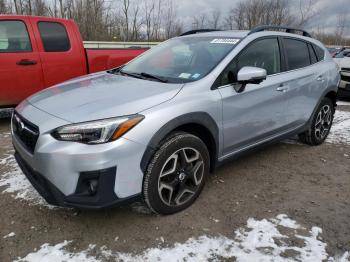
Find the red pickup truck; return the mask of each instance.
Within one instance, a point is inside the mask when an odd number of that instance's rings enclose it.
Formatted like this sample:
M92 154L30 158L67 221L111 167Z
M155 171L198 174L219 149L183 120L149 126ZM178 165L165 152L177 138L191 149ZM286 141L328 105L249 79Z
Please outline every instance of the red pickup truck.
M148 48L104 49L84 49L83 42L78 28L74 21L70 20L43 17L25 16L14 16L0 15L0 108L15 106L21 101L30 95L40 90L72 78L117 67L127 62L145 51Z

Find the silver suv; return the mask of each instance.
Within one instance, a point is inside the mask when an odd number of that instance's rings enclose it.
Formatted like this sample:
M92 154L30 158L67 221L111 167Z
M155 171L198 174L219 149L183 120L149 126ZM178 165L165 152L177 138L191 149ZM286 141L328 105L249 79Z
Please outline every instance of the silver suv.
M37 93L21 103L16 109L12 118L13 143L17 162L33 185L50 204L62 206L85 208L103 208L142 198L149 208L156 213L169 214L183 210L192 204L199 195L209 175L221 163L253 148L298 134L302 142L311 145L319 145L326 139L331 127L335 108L339 74L335 63L322 44L303 31L265 26L250 31L239 31L191 32L165 42L152 49L120 68L75 79Z

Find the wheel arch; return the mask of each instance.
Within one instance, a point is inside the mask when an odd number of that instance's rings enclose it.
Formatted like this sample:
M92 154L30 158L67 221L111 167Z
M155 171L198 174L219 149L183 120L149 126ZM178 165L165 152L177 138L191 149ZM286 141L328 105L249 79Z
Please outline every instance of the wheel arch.
M329 91L329 92L325 94L325 97L329 98L332 102L334 106L335 108L337 104L336 105L337 99L337 93L334 91Z
M189 133L198 136L207 146L210 157L210 170L212 173L215 169L218 157L219 141L219 129L216 123L213 119L208 113L202 112L195 112L179 116L173 119L160 128L153 136L148 144L146 149L141 160L140 166L142 171L145 172L150 161L155 153L159 148L163 141L172 133L177 131L181 131Z

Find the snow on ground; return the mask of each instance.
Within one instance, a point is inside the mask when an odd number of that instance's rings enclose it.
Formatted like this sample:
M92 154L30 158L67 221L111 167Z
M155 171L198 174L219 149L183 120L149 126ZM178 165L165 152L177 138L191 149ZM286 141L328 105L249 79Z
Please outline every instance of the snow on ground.
M22 172L17 164L15 159L13 155L13 151L9 150L8 152L4 154L0 160L0 166L3 173L0 177L0 189L2 193L10 193L15 199L19 199L24 200L33 205L40 205L48 207L53 208L52 206L47 204L46 202L38 193L33 187Z
M335 114L333 125L331 129L331 131L326 141L326 142L334 144L350 144L350 112L342 111L337 110Z
M335 114L332 127L328 137L326 140L326 143L335 144L345 144L350 145L350 112L342 111L337 110ZM283 142L289 144L298 144L302 145L303 144L299 141L297 137L292 137L294 138L284 140Z
M301 261L308 262L335 261L344 262L349 261L349 252L336 258L332 258L327 254L326 249L327 244L322 241L320 236L322 229L317 227L313 227L309 230L301 226L295 221L289 218L285 215L279 215L275 218L269 219L256 220L252 218L248 219L246 227L235 230L233 239L223 236L212 237L206 236L202 236L196 239L192 237L184 243L177 243L170 247L164 247L150 248L139 254L114 252L103 246L98 249L95 245L91 245L85 250L76 253L68 251L70 245L72 241L65 241L56 245L44 244L38 250L31 253L24 258L20 258L16 261L47 261L54 262L71 261L78 262L82 261L97 262L106 260L111 261L164 261L168 262L175 261L218 261L230 259L237 259L234 261L282 261ZM90 255L94 250L98 257Z
M342 106L350 106L350 102L346 101L337 101L337 105Z
M8 238L13 237L16 235L14 234L16 233L12 232L2 237L5 239Z

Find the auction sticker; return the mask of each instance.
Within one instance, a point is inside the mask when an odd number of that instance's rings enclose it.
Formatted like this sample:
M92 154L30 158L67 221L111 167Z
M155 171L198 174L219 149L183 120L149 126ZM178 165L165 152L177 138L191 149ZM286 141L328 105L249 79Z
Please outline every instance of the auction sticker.
M191 74L187 73L181 73L179 76L179 78L189 79L191 76Z
M211 43L216 44L230 44L234 45L238 43L241 40L239 39L226 38L222 39L215 39L211 41Z

